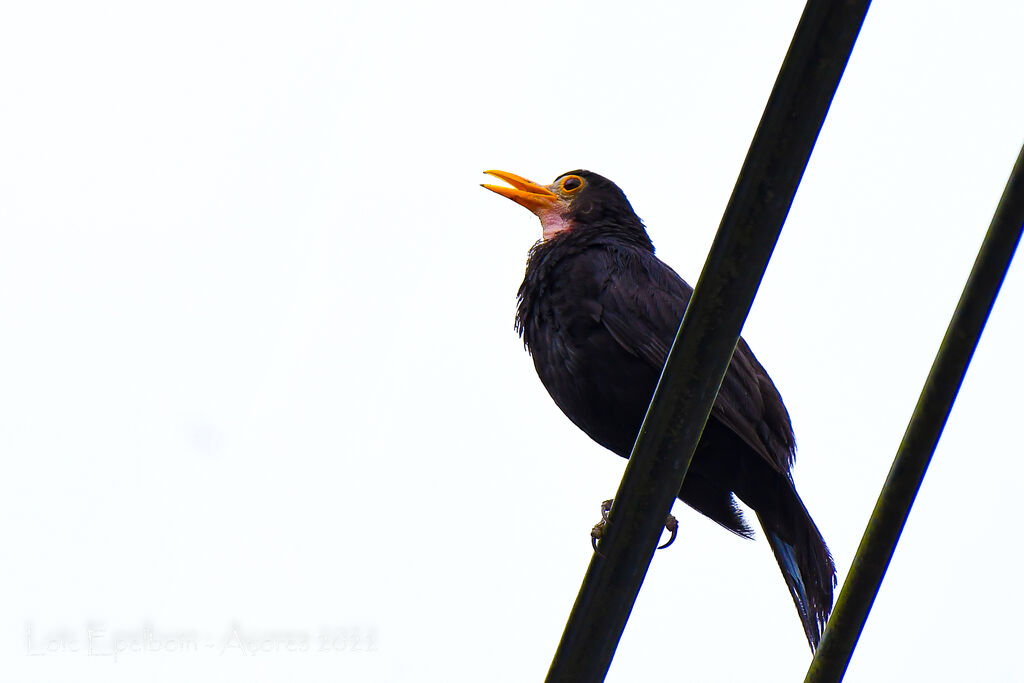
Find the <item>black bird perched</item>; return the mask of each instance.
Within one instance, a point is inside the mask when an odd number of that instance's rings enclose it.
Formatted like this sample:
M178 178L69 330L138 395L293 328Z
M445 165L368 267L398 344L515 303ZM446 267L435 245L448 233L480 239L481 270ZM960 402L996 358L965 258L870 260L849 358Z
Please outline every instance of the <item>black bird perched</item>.
M540 218L544 236L530 250L524 281L519 289L516 325L543 384L560 409L594 441L628 459L693 288L654 255L654 246L623 192L607 178L581 169L559 176L551 185L543 186L507 172L486 171L512 186L482 185L529 209ZM832 607L835 567L826 544L795 489L791 473L796 444L789 415L771 379L741 337L678 497L736 535L750 538L753 534L736 503L734 495L755 511L791 592L812 650L816 648Z

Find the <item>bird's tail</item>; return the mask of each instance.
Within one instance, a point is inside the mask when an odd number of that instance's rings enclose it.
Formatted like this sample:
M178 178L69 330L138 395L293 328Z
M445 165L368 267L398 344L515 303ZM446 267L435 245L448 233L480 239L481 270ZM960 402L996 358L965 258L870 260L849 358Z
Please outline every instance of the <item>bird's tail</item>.
M816 649L833 604L833 589L836 585L835 566L824 540L796 492L790 487L792 495L787 497L784 508L770 518L759 513L758 517L781 570L800 616L812 652Z

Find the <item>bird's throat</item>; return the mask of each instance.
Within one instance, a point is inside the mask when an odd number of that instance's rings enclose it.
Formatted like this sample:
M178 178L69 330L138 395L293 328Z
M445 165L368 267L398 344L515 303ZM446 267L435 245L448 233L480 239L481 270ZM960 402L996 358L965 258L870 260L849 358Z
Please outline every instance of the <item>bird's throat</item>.
M537 214L542 224L543 240L547 241L561 233L571 230L573 226L571 220L559 210L551 210L549 211L539 211Z

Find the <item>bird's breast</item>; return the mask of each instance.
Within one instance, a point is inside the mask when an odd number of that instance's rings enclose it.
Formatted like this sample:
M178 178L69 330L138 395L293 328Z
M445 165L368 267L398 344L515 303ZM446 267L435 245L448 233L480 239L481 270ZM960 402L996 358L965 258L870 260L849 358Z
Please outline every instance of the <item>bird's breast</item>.
M539 378L556 404L570 420L597 442L624 457L629 454L657 381L657 374L651 367L619 345L602 322L602 308L595 299L575 296L565 297L554 291L538 298L531 313L524 322L523 332Z

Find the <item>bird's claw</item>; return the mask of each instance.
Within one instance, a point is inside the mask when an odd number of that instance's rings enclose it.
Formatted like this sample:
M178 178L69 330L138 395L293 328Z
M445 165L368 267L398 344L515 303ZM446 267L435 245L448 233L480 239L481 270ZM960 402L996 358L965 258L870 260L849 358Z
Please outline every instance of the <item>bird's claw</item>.
M592 545L594 552L600 554L598 550L598 541L603 535L604 529L606 525L606 521L602 520L593 526L591 533Z
M601 507L601 520L592 529L591 534L592 546L595 552L599 554L598 547L598 543L604 532L604 530L609 520L609 513L614 499L609 499L602 502Z
M675 540L678 532L678 521L673 515L669 514L666 518L665 527L670 533L670 537L668 541L662 545L658 546L659 550L669 547Z
M604 530L609 522L609 513L614 500L610 499L605 501L601 504L601 521L594 525L591 532L592 548L599 554L598 547L598 543L604 534ZM670 533L670 537L668 541L658 547L659 550L669 547L675 541L678 531L678 521L672 514L666 516L665 527Z

